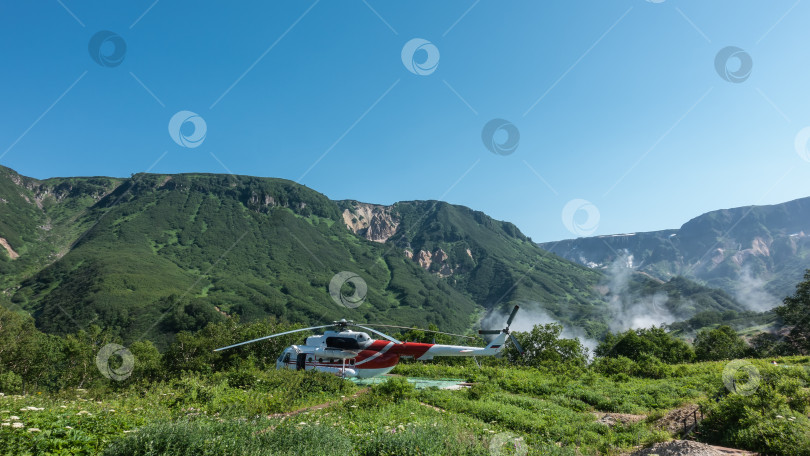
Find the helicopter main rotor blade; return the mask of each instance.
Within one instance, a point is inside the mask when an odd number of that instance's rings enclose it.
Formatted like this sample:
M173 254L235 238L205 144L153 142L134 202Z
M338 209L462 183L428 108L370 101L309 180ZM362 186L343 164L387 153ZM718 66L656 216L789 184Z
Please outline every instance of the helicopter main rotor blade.
M366 324L367 326L371 326L386 327L404 329L420 331L440 334L461 337L471 339L477 339L474 337L457 334L444 332L433 330L429 330L417 328L401 326L392 325L376 324Z
M267 336L223 347L215 349L214 351L220 351L228 349L235 347L252 343L272 338L294 333L312 330L331 327L335 325L326 325L322 326L312 327L288 331Z
M351 325L354 326L370 331L383 337L390 341L395 343L397 344L401 344L402 342L388 335L381 332L365 326L354 324Z
M492 335L499 334L503 331L501 330L479 330L479 334L484 335Z
M522 347L515 336L514 335L510 333L509 335L519 354L522 355L524 354L524 351Z
M508 318L506 326L509 327L513 321L519 309L519 307L520 306L516 305Z

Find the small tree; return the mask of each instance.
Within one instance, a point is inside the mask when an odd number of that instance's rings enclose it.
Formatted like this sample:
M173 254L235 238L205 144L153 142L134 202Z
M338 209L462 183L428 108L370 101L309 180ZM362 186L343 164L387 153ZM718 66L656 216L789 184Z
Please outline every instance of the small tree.
M739 358L744 356L748 348L744 340L727 324L711 330L707 329L702 330L697 334L694 345L697 359L701 361L712 361L734 359Z
M669 333L662 327L653 327L643 329L629 330L623 333L613 334L608 334L595 350L595 356L600 357L610 357L615 358L621 356L637 361L646 356L653 356L666 363L673 364L688 362L692 361L694 357L694 352L688 344Z
M807 354L810 350L810 270L806 270L804 276L804 281L798 284L794 295L787 297L783 300L784 305L780 306L775 309L776 313L782 318L785 324L792 327L788 335L788 343L794 350L802 354Z
M580 366L584 366L587 362L588 349L583 346L578 339L570 339L560 338L563 329L562 325L555 323L542 325L535 325L529 333L516 332L514 334L525 351L524 355L520 356L514 346L510 343L505 352L506 358L513 363L520 363L531 366L564 364Z

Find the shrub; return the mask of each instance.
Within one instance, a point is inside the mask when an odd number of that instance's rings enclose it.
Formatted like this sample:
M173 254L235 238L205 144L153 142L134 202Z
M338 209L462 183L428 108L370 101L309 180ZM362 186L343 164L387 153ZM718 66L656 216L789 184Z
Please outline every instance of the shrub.
M623 356L617 356L619 357L603 358L597 359L591 366L594 371L610 376L610 375L623 374L627 375L636 371L637 367L635 361Z
M386 381L373 387L371 392L374 396L395 402L399 402L414 396L416 390L413 384L407 381L406 377L391 377Z
M196 421L162 422L151 424L128 436L113 443L102 452L104 456L133 455L152 455L161 454L210 456L228 454L237 454L249 456L280 455L310 456L353 454L353 447L349 437L324 426L314 425L295 426L290 424L286 425L271 426L267 423L228 421L220 423L203 420Z
M485 380L481 382L473 384L467 391L468 396L470 399L477 400L484 398L491 394L495 389L492 384Z
M747 346L743 339L729 326L725 325L710 330L706 329L702 330L697 334L694 345L697 359L703 361L714 361L734 359L740 358L744 356L747 350Z
M509 344L505 350L505 358L513 364L520 364L535 367L541 366L566 369L572 367L584 367L587 362L588 349L582 345L578 339L572 339L560 338L563 329L562 325L555 323L541 325L535 325L529 333L518 332L513 333L525 351L522 357L517 351L513 344Z
M22 392L22 385L23 381L22 377L10 371L6 371L8 372L0 373L0 392L7 394L16 394Z
M806 387L810 374L802 367L773 366L759 362L753 362L757 373L753 388L745 388L745 394L730 393L726 388L720 388L715 395L715 401L709 401L703 404L709 416L701 425L701 431L710 442L757 451L767 454L810 455L810 422L806 415L810 402L810 392Z
M646 329L636 329L617 334L608 334L604 340L598 345L594 352L597 357L616 357L623 356L638 361L642 356L652 355L664 363L675 364L693 361L695 356L694 352L688 344L669 333L661 327L653 327Z
M634 372L635 376L659 379L668 378L671 374L672 368L654 356L650 355L641 355L636 364L636 368Z

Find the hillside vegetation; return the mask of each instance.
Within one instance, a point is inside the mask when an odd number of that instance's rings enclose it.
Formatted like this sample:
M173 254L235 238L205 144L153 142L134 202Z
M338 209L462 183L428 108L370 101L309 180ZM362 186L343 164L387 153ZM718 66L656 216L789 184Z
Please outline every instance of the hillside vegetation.
M271 316L289 322L320 325L343 317L360 321L438 327L446 331L467 332L484 313L518 305L539 310L568 326L580 326L590 338L603 338L616 314L611 300L624 290L611 290L606 274L568 261L542 250L510 223L494 220L479 211L435 201L402 202L385 208L351 201L332 201L312 189L281 179L209 174L154 175L140 174L124 179L99 177L34 180L0 167L0 235L19 257L12 258L5 249L0 249L0 302L16 311L32 314L38 328L53 334L68 334L95 324L130 342L149 339L164 349L179 330L195 330L238 314L244 322ZM703 311L737 311L741 307L727 296L686 281L657 284L633 276L634 289L630 301L661 292L669 296L668 305L682 319ZM359 275L368 287L361 306L341 306L331 299L328 288L332 278L343 270Z

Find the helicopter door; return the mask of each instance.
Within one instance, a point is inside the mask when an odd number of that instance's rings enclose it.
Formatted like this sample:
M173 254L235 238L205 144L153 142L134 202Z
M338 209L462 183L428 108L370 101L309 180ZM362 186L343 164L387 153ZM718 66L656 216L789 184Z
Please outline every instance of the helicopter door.
M298 353L296 361L296 370L304 370L305 368L306 358L307 354L305 353Z

